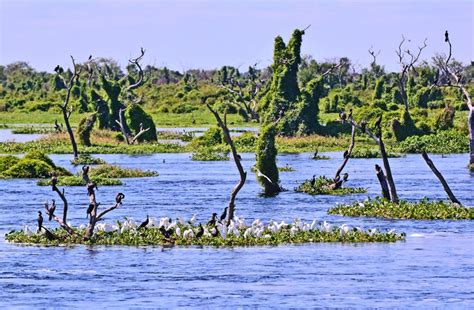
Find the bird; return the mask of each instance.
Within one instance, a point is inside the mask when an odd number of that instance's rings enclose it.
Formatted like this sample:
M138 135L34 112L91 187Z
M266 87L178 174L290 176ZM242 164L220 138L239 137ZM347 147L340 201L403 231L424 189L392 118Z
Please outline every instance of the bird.
M42 212L40 211L38 211L38 232L40 232L42 227L43 227L43 221Z
M193 215L188 222L190 225L193 225L196 219L196 214L193 214Z
M349 153L348 150L345 150L343 154L343 158L346 158L347 157Z
M51 221L54 215L54 214L56 207L55 201L53 198L52 203L52 204L50 208L49 209L49 213L48 211L49 217L49 221Z
M59 74L63 73L64 72L63 68L59 65L57 65L54 69L55 72Z
M316 181L316 177L314 174L310 182L312 187L313 185L314 187L314 185Z
M169 229L171 230L167 230L163 227L165 226L161 226L159 229L159 230L166 239L172 238L171 237L171 236L173 232L173 230Z
M447 29L445 32L445 42L448 42L449 40L449 35Z
M57 176L53 173L51 179L51 183L54 188L57 184L58 180Z
M348 173L344 173L343 176L343 182L347 182L348 181L348 177L349 177Z
M139 231L141 229L144 228L146 229L147 224L148 226L149 220L149 216L148 214L146 220L141 223L138 228Z
M90 167L86 165L87 166L84 166L82 167L83 175L88 175L88 173L90 169Z
M213 213L211 219L207 224L207 226L214 226L216 225L217 217L217 213Z
M272 184L273 184L273 183L269 177L264 174L258 169L256 168L257 173L257 177L263 177L269 182Z
M88 218L90 214L91 214L93 210L95 205L92 203L90 203L86 212L87 212L86 217L87 218Z
M90 55L88 59L89 60L93 59L92 58L92 55Z
M360 123L361 131L365 133L366 129L367 122L364 120L363 119Z
M351 107L348 117L348 119L351 120L352 118L353 111Z
M122 203L121 202L125 197L126 196L122 193L118 193L116 196L116 203L118 204Z
M376 127L380 128L382 119L382 115L380 115L378 119L377 119L375 123L375 127Z
M237 154L237 158L240 162L242 159L242 158L240 154Z
M199 225L199 229L196 235L196 238L199 238L203 236L204 230L202 225L200 223Z
M220 221L222 222L223 221L227 218L227 213L228 207L225 207L225 208L222 213L220 217Z
M341 113L340 111L339 117L340 115L340 119L343 123L346 119L346 117L347 117L345 112L343 110Z

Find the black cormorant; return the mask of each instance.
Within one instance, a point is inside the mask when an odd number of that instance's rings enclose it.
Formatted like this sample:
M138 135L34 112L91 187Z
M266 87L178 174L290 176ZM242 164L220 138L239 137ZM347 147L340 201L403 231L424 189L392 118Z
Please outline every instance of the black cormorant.
M207 223L207 226L214 226L216 225L217 217L217 213L213 213L212 216L211 220Z
M138 228L139 230L143 228L147 228L146 227L149 223L149 216L148 214L146 220L141 223Z
M38 211L38 232L40 232L42 227L43 227L43 219L41 211Z
M224 207L226 208L224 209L222 215L221 213L220 219L221 223L223 221L227 218L227 213L228 207Z

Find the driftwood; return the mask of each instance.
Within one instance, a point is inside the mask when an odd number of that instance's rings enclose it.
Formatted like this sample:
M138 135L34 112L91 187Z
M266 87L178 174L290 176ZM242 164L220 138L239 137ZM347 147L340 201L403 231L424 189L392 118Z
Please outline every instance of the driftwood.
M382 169L379 165L376 164L375 167L376 174L382 189L382 194L383 198L390 200L391 200L389 188L386 177L385 176Z
M227 128L226 114L224 114L224 120L222 120L219 114L214 110L212 108L209 104L206 104L211 113L213 114L222 130L223 130L225 140L230 147L232 152L233 158L240 175L240 179L238 183L232 191L228 205L227 220L228 225L234 217L235 207L235 200L238 193L245 183L247 175L247 173L243 168L241 162L241 157L237 152L234 144L231 137L228 127Z
M363 121L359 124L353 120L352 115L347 118L344 113L341 113L341 119L343 122L348 121L351 125L356 127L364 133L365 133L375 141L379 147L385 171L386 179L388 183L390 190L391 197L391 201L398 204L399 200L397 193L395 184L393 178L390 165L388 160L388 156L385 147L385 145L382 139L381 128L381 117L377 122L376 127L377 125L377 134L375 134L366 127L366 123Z
M449 198L453 203L461 205L460 201L456 198L440 171L436 168L432 160L431 160L426 152L423 152L422 155L423 158L432 171L438 179L442 185Z

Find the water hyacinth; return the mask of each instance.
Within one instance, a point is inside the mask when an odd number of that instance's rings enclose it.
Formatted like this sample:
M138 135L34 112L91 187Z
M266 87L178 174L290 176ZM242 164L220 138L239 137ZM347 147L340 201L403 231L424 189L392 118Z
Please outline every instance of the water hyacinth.
M357 217L361 216L370 217L376 217L400 219L410 219L441 220L445 219L456 220L461 220L465 219L470 220L474 220L474 208L463 207L446 201L431 201L426 198L416 202L411 202L403 200L396 204L387 200L378 197L374 199L368 199L350 204L342 204L328 210L329 215L330 214Z
M143 228L132 218L127 218L123 221L115 224L101 223L96 225L96 232L91 240L86 241L80 236L84 235L85 225L74 229L79 235L71 236L61 229L51 230L57 238L49 241L42 232L37 233L33 232L26 226L21 231L12 231L5 236L8 242L43 244L85 244L108 245L204 245L213 246L246 246L330 242L394 242L406 238L403 233L399 234L393 230L381 232L376 229L364 230L358 227L353 228L346 224L339 226L331 224L326 221L320 222L316 220L308 223L296 218L292 223L270 221L266 223L256 218L250 225L246 224L244 218L236 217L227 224L218 222L214 225L195 224L196 214L188 222L180 218L175 220L165 217L158 219L151 216L147 225Z

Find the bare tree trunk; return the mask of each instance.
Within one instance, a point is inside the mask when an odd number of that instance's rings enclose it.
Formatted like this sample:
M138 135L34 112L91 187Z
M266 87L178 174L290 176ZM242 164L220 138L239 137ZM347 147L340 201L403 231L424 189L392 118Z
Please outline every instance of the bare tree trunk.
M379 137L379 141L378 142L382 158L385 171L386 175L386 178L389 185L392 201L398 204L399 203L399 199L397 193L395 184L393 178L390 165L388 160L388 156L386 152L384 143L383 142L381 137Z
M449 186L441 173L435 166L432 160L431 160L426 152L423 152L422 155L423 158L432 171L436 176L439 180L448 196L451 201L452 202L461 205L460 201L455 197Z
M388 199L386 200L391 200L389 189L386 177L385 176L382 169L379 165L376 164L375 166L376 174L381 186L383 198Z
M348 161L351 156L355 143L356 128L352 123L352 130L351 137L351 141L349 146L347 152L344 153L344 159L341 165L338 169L335 176L335 180L339 178L340 176L340 174L343 170Z
M73 149L73 153L74 159L77 159L79 154L77 144L75 140L74 134L69 121L70 113L66 110L67 108L67 104L66 104L61 107L61 108L64 120L66 127L70 140ZM69 98L69 93L68 96Z
M63 217L62 219L63 223L67 224L67 223L68 203L64 193L64 190L62 191L61 192L53 182L52 190L56 192L60 197L63 202Z
M219 125L223 131L225 139L231 148L233 158L240 175L240 179L238 183L232 191L228 207L227 221L228 225L234 217L235 209L235 200L238 193L245 183L247 174L244 170L241 164L241 157L237 152L234 144L231 138L229 130L227 126L225 114L224 117L224 122L218 113L212 109L212 108L208 103L207 106L210 111L215 117Z

